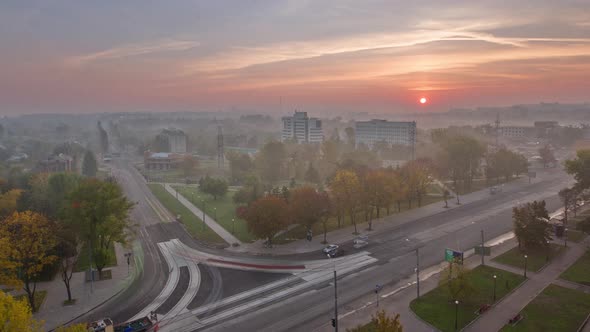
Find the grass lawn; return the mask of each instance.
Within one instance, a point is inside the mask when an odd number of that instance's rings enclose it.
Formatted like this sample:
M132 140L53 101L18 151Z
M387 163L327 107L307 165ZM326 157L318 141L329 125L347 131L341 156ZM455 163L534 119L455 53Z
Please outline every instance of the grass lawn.
M181 221L186 227L190 234L196 239L214 244L225 244L224 240L207 226L203 225L202 221L183 205L172 195L166 191L162 185L153 183L148 185L154 195L155 195L165 208L169 210L174 215L181 215Z
M590 250L589 250L571 266L567 270L561 274L560 278L570 281L590 286Z
M274 244L282 244L291 242L295 240L306 238L306 231L304 226L298 226L278 236L274 240ZM337 217L331 217L327 223L327 231L329 232L337 229L343 227L351 226L352 224L348 215L344 215L341 220L341 226L338 228ZM367 225L364 221L364 213L360 213L356 216L358 231L360 233L367 233L366 229ZM442 202L442 197L438 196L425 196L422 200L422 206L438 202ZM313 234L314 236L323 235L323 227L322 223L317 223L312 228ZM410 210L409 206L407 202L402 202L400 212ZM390 208L390 216L398 213L397 205L395 205ZM380 218L386 217L386 209L381 209L380 214ZM417 202L412 202L412 209L413 209L418 207ZM330 242L330 238L328 234L327 242ZM453 202L449 200L449 205L454 204ZM441 203L441 211L444 204L445 203Z
M568 242L574 242L576 243L580 242L584 239L585 239L587 235L584 233L580 231L572 230L568 229L567 232L567 238Z
M492 304L494 287L493 275L497 275L496 296L496 300L498 301L509 292L525 280L522 276L506 271L487 266L479 266L468 272L468 276L474 289L474 294L470 295L468 299L459 304L458 309L458 327L461 329L472 321L477 317L476 311L484 304ZM419 299L411 301L410 307L420 318L426 321L442 331L453 331L455 320L455 304L450 298L448 289L444 284L425 294Z
M235 211L237 206L233 201L234 191L228 191L226 195L222 197L218 197L215 201L212 196L204 193L199 190L197 186L174 186L172 187L188 200L200 209L204 210L205 213L216 220L218 224L225 228L228 232L232 233L232 219L235 219L235 230L234 234L240 241L247 242L252 242L256 240L255 236L249 233L247 227L246 222L235 215Z
M526 331L535 332L540 331L563 332L576 331L590 312L590 294L585 293L555 285L550 285L521 311L525 318L515 326L506 326L500 331Z
M44 301L47 294L47 291L43 290L37 290L34 295L36 308L31 309L33 312L37 312ZM17 300L24 300L28 305L28 298L27 294L24 294L13 297Z
M90 259L89 254L89 250L87 244L84 244L80 251L80 255L76 264L74 272L78 272L85 271L89 269L89 261ZM111 244L110 251L110 259L108 263L107 263L105 267L111 267L117 265L117 261L114 246L114 244ZM93 268L95 268L95 264L93 262Z
M547 250L543 248L537 249L533 249L526 251L523 248L522 252L517 246L505 253L494 258L493 260L499 263L519 268L524 268L524 255L527 254L527 271L538 272L547 262ZM566 249L561 245L551 243L550 247L549 260L561 254Z

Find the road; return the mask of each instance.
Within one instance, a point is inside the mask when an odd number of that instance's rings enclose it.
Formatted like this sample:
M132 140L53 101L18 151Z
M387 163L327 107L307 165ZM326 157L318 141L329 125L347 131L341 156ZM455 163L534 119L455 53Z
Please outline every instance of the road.
M396 282L412 274L415 266L415 248L420 247L421 268L434 265L441 261L444 248L466 250L478 244L482 228L489 240L512 229L511 208L517 203L537 199L546 199L550 209L557 208L560 203L555 194L569 177L555 171L551 173L541 172L535 183L472 203L441 212L435 215L419 219L395 229L371 236L371 245L363 252L335 261L327 260L317 253L271 258L250 257L242 253L231 253L224 250L206 247L191 238L177 222L163 209L128 160L115 160L113 166L113 173L130 199L137 202L131 218L139 224L138 238L143 252L143 271L131 287L90 314L84 320L108 317L120 322L156 309L166 320L161 331L231 330L252 331L314 330L329 323L333 309L333 291L329 284L333 268L343 275L339 282L341 314L346 311L346 304L370 292L376 284L386 284ZM286 264L288 268L298 264L305 266L303 271L290 270L280 271ZM352 253L351 243L344 243L343 248ZM242 262L255 263L253 269Z

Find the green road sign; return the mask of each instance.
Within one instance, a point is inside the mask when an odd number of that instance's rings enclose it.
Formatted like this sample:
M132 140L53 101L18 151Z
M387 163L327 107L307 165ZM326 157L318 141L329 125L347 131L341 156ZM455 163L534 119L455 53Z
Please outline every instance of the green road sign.
M491 247L488 247L484 246L483 249L483 255L486 256L490 256L491 254ZM478 255L482 255L482 248L481 246L477 246L473 249L475 249L475 254Z
M450 262L457 262L462 263L463 259L463 252L457 251L450 249L446 248L448 249L445 249L445 261Z

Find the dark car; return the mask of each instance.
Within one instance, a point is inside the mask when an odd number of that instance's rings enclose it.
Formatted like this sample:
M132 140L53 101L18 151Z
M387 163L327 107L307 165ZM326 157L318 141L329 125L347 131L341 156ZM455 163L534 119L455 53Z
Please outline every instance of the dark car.
M344 255L344 251L341 249L337 248L333 250L328 252L327 255L330 258L334 258L339 257Z

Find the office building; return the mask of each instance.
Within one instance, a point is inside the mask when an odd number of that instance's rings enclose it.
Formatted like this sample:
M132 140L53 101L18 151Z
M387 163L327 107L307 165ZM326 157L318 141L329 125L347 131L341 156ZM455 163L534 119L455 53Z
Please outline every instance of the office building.
M182 130L174 128L163 129L156 139L161 143L159 147L159 152L163 152L178 153L183 154L187 152L187 139L185 134Z
M314 118L309 118L306 112L295 112L293 116L287 117L282 117L283 126L281 136L282 141L294 140L298 143L321 143L324 139L321 120Z
M370 148L373 148L374 144L378 142L384 142L390 145L397 145L410 146L414 147L416 140L416 122L395 122L384 120L375 119L368 121L359 121L355 124L356 146L365 145Z

